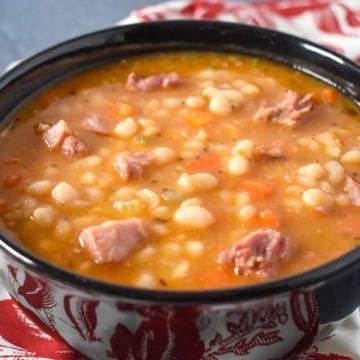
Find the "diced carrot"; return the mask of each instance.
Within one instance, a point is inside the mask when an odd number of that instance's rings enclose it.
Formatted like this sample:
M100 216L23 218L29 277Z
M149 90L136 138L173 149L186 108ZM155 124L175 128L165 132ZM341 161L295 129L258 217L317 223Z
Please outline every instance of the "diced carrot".
M269 196L273 193L274 190L272 185L262 180L255 179L251 180L246 180L241 183L238 190L243 191L249 193L250 195L261 199L265 198Z
M328 88L324 90L323 91L323 99L327 101L327 102L331 104L335 104L337 100L338 96L336 90L332 88Z
M205 288L214 288L225 287L231 285L232 273L232 271L230 267L226 266L223 267L215 268L210 272L204 272L201 274L201 278L202 286Z
M134 110L133 111L133 107L129 104L124 102L115 102L108 105L110 106L104 107L104 110L108 113L110 117L114 117L117 119L122 120L132 115Z
M212 114L205 111L187 110L189 111L185 111L182 115L182 120L191 125L197 127L202 127L206 125L214 120L214 116Z
M122 119L124 119L132 115L133 113L133 108L130 104L121 102L117 105L117 110L118 116Z
M259 214L259 219L262 227L266 228L275 229L279 228L280 225L280 221L277 215L270 210L268 209L263 211Z
M213 173L217 172L221 170L221 162L219 157L215 155L211 154L205 154L198 157L194 158L188 160L184 165L185 170L189 173L193 173L208 172Z
M20 175L10 175L6 177L3 182L3 187L6 189L12 188L18 186L22 180L22 176Z

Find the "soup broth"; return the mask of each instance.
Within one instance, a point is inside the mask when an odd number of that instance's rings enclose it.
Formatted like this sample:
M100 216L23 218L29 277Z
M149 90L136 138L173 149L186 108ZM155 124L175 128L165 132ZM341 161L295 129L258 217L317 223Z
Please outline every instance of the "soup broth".
M138 56L91 70L65 80L34 98L17 113L11 127L3 131L0 147L1 180L0 193L1 228L38 256L56 265L87 276L111 282L141 287L172 289L206 289L247 285L296 274L323 264L345 253L359 244L360 230L360 114L356 105L333 88L293 69L262 59L239 55L192 51Z

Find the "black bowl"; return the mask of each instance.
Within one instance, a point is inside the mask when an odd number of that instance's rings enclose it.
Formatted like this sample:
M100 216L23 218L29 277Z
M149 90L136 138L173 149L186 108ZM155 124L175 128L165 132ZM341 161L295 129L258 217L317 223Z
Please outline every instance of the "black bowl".
M288 359L309 347L318 337L327 335L339 321L350 315L360 304L360 247L316 269L294 276L253 286L209 291L173 291L140 289L106 283L66 271L50 264L32 254L4 234L0 234L0 272L3 283L13 298L24 308L48 326L50 332L58 334L71 346L93 359L108 358L161 359L235 359ZM228 23L204 21L166 21L115 27L80 37L50 48L19 64L0 79L0 116L2 128L7 126L13 114L34 95L62 79L78 72L125 57L162 51L191 49L220 51L254 55L285 64L330 84L360 104L360 66L340 55L306 40L278 32L257 27Z

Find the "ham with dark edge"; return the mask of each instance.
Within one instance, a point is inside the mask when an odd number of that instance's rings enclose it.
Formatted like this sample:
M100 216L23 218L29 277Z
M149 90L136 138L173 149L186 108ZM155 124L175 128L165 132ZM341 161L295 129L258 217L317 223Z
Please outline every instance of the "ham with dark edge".
M180 76L174 72L146 77L142 77L137 74L133 72L128 75L128 77L126 86L128 90L135 92L144 92L149 91L160 88L167 88L178 85L181 80Z
M227 263L234 266L234 271L236 274L251 275L267 278L272 277L275 273L278 262L286 257L289 251L289 240L279 232L271 229L266 229L264 230L258 230L249 234L240 240L235 242L231 249L221 252L218 258L218 263Z
M259 123L263 122L268 123L272 123L292 128L296 127L309 113L311 113L314 107L313 94L307 94L303 96L294 91L288 90L280 101L273 105L262 105L257 111L253 119L255 123Z
M71 135L65 138L62 144L61 149L62 152L65 158L69 160L74 160L79 158L85 154L87 153L88 149L86 144L81 140L75 136Z
M146 152L135 152L133 153L127 152L120 154L116 156L114 164L115 169L125 181L128 181L141 178L144 172L144 168L150 165L153 159L153 154Z
M351 176L347 176L346 178L344 190L348 193L349 198L352 204L356 206L360 206L360 183L354 180Z
M122 260L130 254L147 235L146 229L142 220L138 218L132 218L124 220L109 221L96 225L85 228L79 235L79 241L82 247L86 249L94 261L99 264L111 262L117 262Z
M59 120L58 122L51 126L42 134L42 138L45 143L50 150L52 150L60 147L63 142L65 138L71 134L71 131L67 123L63 120Z

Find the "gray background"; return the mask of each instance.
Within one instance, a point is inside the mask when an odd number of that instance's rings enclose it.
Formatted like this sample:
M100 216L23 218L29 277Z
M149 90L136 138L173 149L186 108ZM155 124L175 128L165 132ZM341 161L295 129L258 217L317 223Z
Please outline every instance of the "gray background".
M167 0L0 0L0 74L9 63L15 60L32 55L52 45L79 35L111 26L128 15L132 10L140 7L160 3ZM267 0L230 0L242 2L263 1Z
M26 57L57 43L79 35L113 25L117 21L125 17L135 8L161 2L161 0L0 0L0 74L8 64L17 59Z

